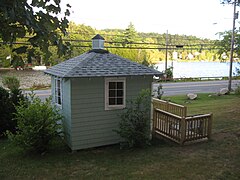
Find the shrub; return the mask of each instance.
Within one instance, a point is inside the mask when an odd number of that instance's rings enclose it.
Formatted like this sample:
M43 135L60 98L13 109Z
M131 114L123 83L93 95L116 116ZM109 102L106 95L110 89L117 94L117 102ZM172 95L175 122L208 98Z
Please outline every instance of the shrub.
M16 77L12 76L6 76L4 77L3 78L3 85L12 91L12 90L17 89L19 89L20 86L20 82Z
M42 153L46 151L49 147L51 142L59 133L60 126L58 121L61 121L62 117L55 108L51 106L51 102L49 98L43 103L39 98L32 95L28 103L21 102L19 106L15 109L17 110L15 118L17 122L17 130L16 134L8 133L8 138L14 142L14 143L27 150L36 151L34 152Z
M162 84L159 84L157 91L157 98L160 99L161 99L164 93L163 89L162 88Z
M0 86L0 137L2 137L6 131L7 130L14 132L15 131L16 123L13 119L12 121L13 115L14 111L15 113L15 108L11 98L10 95L10 94L7 90Z
M240 95L240 86L239 84L235 90L234 89L235 94Z
M168 67L170 68L167 68L165 72L166 76L166 78L171 79L173 78L173 67Z
M0 87L0 115L1 113L0 120L0 137L3 136L6 131L7 130L8 130L13 133L16 131L16 122L17 121L13 120L14 116L14 114L16 111L15 106L19 105L20 100L21 101L25 101L26 100L23 94L22 93L21 89L19 89L20 85L20 83L18 79L15 77L7 76L3 78L3 85L10 89L10 92L6 90L2 87Z
M126 107L121 115L121 120L119 124L119 130L115 131L125 140L127 147L142 147L148 145L150 140L150 115L151 99L151 95L149 90L142 90L137 97L137 98L132 100L128 102L127 109Z
M10 96L11 100L14 105L15 106L20 105L18 104L22 101L27 101L27 99L23 94L21 90L22 89L12 89L10 92Z

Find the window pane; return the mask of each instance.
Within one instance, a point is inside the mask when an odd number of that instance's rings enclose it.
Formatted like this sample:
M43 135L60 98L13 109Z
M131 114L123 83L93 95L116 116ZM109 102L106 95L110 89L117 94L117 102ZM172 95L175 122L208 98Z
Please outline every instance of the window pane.
M117 105L122 105L123 103L123 98L117 98Z
M123 90L117 90L117 97L123 97Z
M58 97L58 104L61 104L61 97Z
M123 89L123 82L117 82L117 89Z
M60 86L60 80L57 80L57 88L61 87Z
M109 97L116 97L116 90L109 90Z
M55 95L54 93L55 99L55 103L60 105L62 104L61 100L62 101L61 95L62 97L61 86L61 80L59 79L55 79Z
M115 105L116 103L115 102L115 98L109 98L109 105Z
M109 89L116 89L116 82L109 82Z
M58 101L58 97L59 96L55 95L55 103L59 102Z

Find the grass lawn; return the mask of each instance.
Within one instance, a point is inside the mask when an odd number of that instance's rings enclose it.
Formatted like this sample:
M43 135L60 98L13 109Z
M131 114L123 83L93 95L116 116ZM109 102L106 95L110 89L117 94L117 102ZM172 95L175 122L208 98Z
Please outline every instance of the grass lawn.
M195 179L240 179L240 96L231 95L225 96L214 96L208 97L208 94L201 94L197 100L193 101L189 101L183 96L168 97L171 101L186 105L188 109L189 114L207 113L212 112L214 116L213 127L213 136L211 141L188 145L184 146L180 146L172 142L154 139L150 147L144 149L126 150L120 150L118 145L79 151L72 154L67 147L59 140L54 143L54 148L48 153L42 156L34 154L27 153L8 142L8 140L0 139L0 179Z

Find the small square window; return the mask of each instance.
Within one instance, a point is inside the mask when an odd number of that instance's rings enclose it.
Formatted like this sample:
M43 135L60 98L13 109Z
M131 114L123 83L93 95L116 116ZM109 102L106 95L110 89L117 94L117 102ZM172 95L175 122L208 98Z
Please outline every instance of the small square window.
M126 93L125 87L126 79L124 78L106 78L105 81L105 108L106 110L115 109L123 109L125 106L125 101Z

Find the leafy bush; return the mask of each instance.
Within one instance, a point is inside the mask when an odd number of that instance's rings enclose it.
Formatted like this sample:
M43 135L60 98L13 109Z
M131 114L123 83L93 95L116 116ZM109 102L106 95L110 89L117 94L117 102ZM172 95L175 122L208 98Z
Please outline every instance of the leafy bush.
M30 95L31 99L27 103L21 102L19 106L16 107L17 112L16 113L15 119L17 122L17 130L16 135L8 132L8 136L10 140L11 140L16 144L25 149L35 151L39 153L45 152L49 146L52 139L59 134L60 124L59 126L59 121L61 121L62 117L55 108L51 106L51 102L49 98L43 103L38 97L34 97L34 95Z
M166 76L166 78L171 79L173 78L173 67L168 67L170 68L167 68L165 72Z
M160 99L161 99L164 93L163 89L162 88L162 84L159 84L157 91L157 98Z
M128 102L127 109L126 107L121 115L121 120L119 124L119 130L115 131L124 139L127 144L126 145L131 148L132 147L141 147L145 146L149 144L150 136L150 115L151 99L151 95L149 90L142 90L139 94L137 98L132 100Z
M21 101L25 101L26 100L20 89L12 89L10 92L5 89L2 87L0 87L0 116L0 137L5 135L3 134L8 130L13 133L16 131L16 121L12 118L14 118L14 114L16 111L16 110L15 106L19 105L20 100Z
M6 76L4 77L3 78L3 85L9 89L11 90L18 89L19 89L20 85L20 82L16 77L12 76Z
M240 95L240 86L239 84L235 90L234 89L235 94Z
M15 130L16 124L16 122L12 120L13 116L14 111L15 113L15 108L13 103L12 102L10 95L10 94L7 90L0 86L0 137L2 137L6 131L7 130L8 130L12 132L16 131Z

